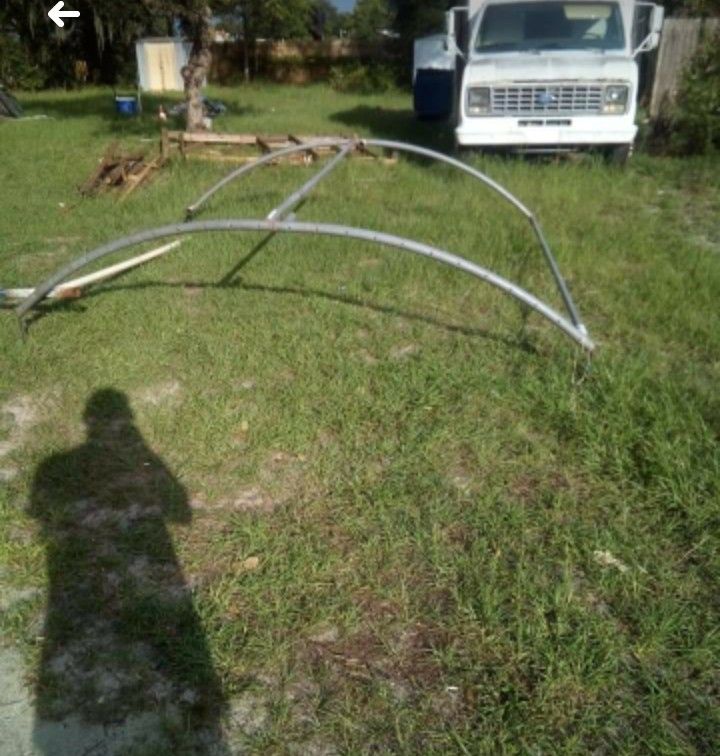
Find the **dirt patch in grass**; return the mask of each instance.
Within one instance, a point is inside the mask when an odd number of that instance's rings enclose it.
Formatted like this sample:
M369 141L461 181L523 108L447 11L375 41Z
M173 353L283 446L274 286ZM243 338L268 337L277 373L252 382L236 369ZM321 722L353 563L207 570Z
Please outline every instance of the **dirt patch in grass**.
M404 697L439 686L444 672L435 651L448 643L447 633L441 628L428 623L416 622L406 626L399 624L384 628L364 628L343 638L334 639L334 634L327 636L327 640L318 635L308 641L302 655L315 671L331 677L338 684L343 680L388 682L393 690L402 691ZM388 615L394 612L389 605L385 607Z
M319 489L308 473L307 459L302 455L276 449L265 457L258 470L255 483L241 487L214 500L199 493L191 498L190 505L196 514L195 525L191 531L182 535L185 557L190 563L190 581L195 586L206 585L260 566L251 567L248 561L254 554L238 554L236 550L225 552L219 547L219 540L233 529L232 516L268 517L281 508L297 505L318 494ZM206 558L210 551L213 555L211 562Z
M129 713L125 688L132 674L141 674L140 670L117 669L112 666L106 669L82 657L87 653L105 652L112 644L112 637L102 640L104 628L96 628L94 643L71 644L50 662L59 674L69 675L81 700L68 700L56 710L55 716L39 715L32 693L26 682L27 674L21 655L12 648L0 649L0 676L4 682L0 694L0 754L96 754L100 756L183 753L218 754L251 752L250 739L263 733L270 724L270 702L264 694L248 691L229 700L226 713L219 727L189 726L182 713L183 708L195 704L199 695L191 689L181 690L179 698L172 684L152 671L151 653L139 642L136 654L142 668L146 694L138 709ZM99 723L87 719L88 702L97 699L97 706L109 705L112 716Z
M511 479L508 485L508 490L512 497L524 504L540 504L544 499L570 490L570 483L568 479L561 471L551 471L544 475L540 473L531 471L523 471Z
M360 361L369 366L373 366L378 364L379 360L373 353L366 349L360 349L354 352L354 356Z
M72 244L80 241L82 237L76 236L60 236L56 237L48 237L44 239L45 243L54 245L61 244Z
M207 501L200 497L193 498L191 504L193 508L202 511L229 513L272 513L275 508L275 503L266 492L256 486L249 486L240 489L231 496L212 502Z
M33 600L42 593L39 588L30 586L24 587L15 587L5 586L0 583L0 612L7 612L12 610L21 603Z
M136 392L135 399L140 403L153 406L159 406L177 400L181 394L182 390L181 384L175 380L170 380L149 386Z
M7 483L14 479L17 475L17 468L10 466L2 466L0 469L0 483Z
M23 446L32 428L39 422L41 415L41 408L44 402L27 395L19 395L6 401L0 408L0 481L8 481L16 477L18 471L14 465L5 462L6 458Z
M419 353L421 347L417 344L411 343L409 344L400 345L393 347L390 351L390 358L397 361L405 360Z
M197 559L187 566L187 581L193 591L199 591L213 584L218 583L228 578L237 579L241 574L253 572L261 568L262 562L261 558L255 555L250 555L224 552L214 554L212 561ZM240 616L247 616L247 610L243 603L234 602L227 608L227 619L236 619ZM203 545L208 548L207 539L203 539Z
M467 494L473 491L476 480L474 476L460 466L451 472L449 478L451 483L460 493Z
M36 403L32 397L20 395L5 402L0 409L0 430L9 437L0 442L0 459L21 446L29 429L35 425L38 419L39 413Z
M276 450L269 453L260 465L257 474L257 483L243 489L223 502L223 508L236 511L259 512L269 513L280 507L302 500L313 488L312 483L307 473L308 468L307 459L304 455L280 450Z
M166 728L172 718L162 714L156 709L109 724L88 724L80 716L72 715L55 721L37 717L31 693L25 683L26 672L20 654L12 648L0 649L0 678L3 682L0 698L0 733L2 737L0 752L10 754L96 754L104 756L142 752L147 752L164 753L171 747Z
M237 512L252 512L269 513L274 511L276 504L267 494L260 489L255 487L250 487L241 491L230 501L226 503L225 508Z
M486 459L478 460L476 455L461 447L454 450L443 450L443 456L447 461L443 474L448 484L460 494L464 496L477 493L497 474L498 462L494 459Z
M378 267L382 265L383 261L377 258L363 258L357 262L358 267L365 268L374 268Z
M306 472L307 468L307 458L301 454L295 454L281 450L277 450L270 453L261 466L259 477L261 484L271 492L276 506L286 504L306 493L310 485Z
M557 467L542 467L535 469L523 469L510 475L505 486L505 490L514 501L526 506L549 506L561 498L567 501L585 501L592 498L597 489L582 471L574 470L564 464L562 470Z
M578 568L574 568L571 574L572 598L589 611L607 619L615 621L610 605L604 599L598 589L594 588L591 582L583 571ZM624 628L620 622L617 622L617 628L619 632L625 632L626 628Z
M217 514L243 513L254 514L270 514L280 507L302 500L313 488L307 473L307 460L305 456L277 450L267 455L258 470L255 483L241 487L215 500L210 500L201 494L193 497L191 503L192 508L201 512L213 512Z
M190 285L184 285L182 290L184 295L187 297L193 298L197 297L202 294L204 290L203 287L196 286Z

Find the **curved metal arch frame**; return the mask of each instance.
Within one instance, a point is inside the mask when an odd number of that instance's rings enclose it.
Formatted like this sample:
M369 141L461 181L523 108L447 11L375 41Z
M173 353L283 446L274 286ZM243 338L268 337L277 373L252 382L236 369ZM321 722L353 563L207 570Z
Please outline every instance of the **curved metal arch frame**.
M209 189L186 209L186 220L193 218L212 196L233 181L278 158L323 147L332 147L345 150L357 147L374 147L412 154L446 164L476 179L499 195L518 210L528 221L538 241L547 264L554 279L570 319L576 328L587 335L587 330L584 324L549 244L535 215L511 192L485 174L461 161L439 152L408 143L381 139L360 139L326 138L284 148L267 154L250 163L233 170ZM325 169L318 174L321 178Z
M230 219L187 222L169 225L139 232L100 246L68 264L40 285L15 310L20 319L55 287L79 270L104 257L129 247L167 237L180 236L205 232L256 232L313 234L367 241L430 258L470 274L506 293L540 314L589 352L596 347L586 331L582 329L530 293L497 274L456 255L435 247L394 235L340 225L266 220Z

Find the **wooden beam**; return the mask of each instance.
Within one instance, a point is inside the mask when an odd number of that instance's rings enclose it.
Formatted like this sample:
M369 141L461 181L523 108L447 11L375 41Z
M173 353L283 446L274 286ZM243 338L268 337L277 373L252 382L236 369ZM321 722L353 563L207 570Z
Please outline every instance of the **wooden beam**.
M257 136L248 134L226 134L206 132L189 132L171 131L167 133L169 142L187 143L243 145L252 146L256 144Z
M304 144L304 141L298 137L292 134L288 134L288 140L292 143L299 145ZM320 156L318 152L314 149L308 149L307 154L311 156L314 161L318 160Z
M151 172L160 166L157 158L146 164L138 173L128 176L127 180L128 184L120 196L119 201L122 202L142 183L147 179Z
M169 158L170 146L169 131L164 127L161 131L160 152L163 162Z

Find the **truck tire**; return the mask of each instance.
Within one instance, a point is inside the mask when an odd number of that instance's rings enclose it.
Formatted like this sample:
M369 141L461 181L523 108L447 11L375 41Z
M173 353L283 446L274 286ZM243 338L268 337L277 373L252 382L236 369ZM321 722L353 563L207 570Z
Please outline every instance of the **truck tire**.
M606 161L611 165L622 167L626 165L631 153L631 145L627 144L623 144L621 145L613 145L606 147L604 152Z

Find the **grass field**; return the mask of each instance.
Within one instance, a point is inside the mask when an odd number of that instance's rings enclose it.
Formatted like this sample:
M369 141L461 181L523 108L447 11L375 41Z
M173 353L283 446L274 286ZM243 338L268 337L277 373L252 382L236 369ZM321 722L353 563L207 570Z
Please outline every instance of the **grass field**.
M186 240L178 251L68 304L45 307L22 344L11 308L0 312L0 579L3 637L22 653L35 710L34 740L39 752L58 753L42 741L54 722L119 723L145 713L158 717L160 745L128 746L128 753L632 753L705 754L720 743L720 314L720 160L674 160L637 155L625 171L593 159L542 162L483 157L467 159L513 191L538 215L599 349L591 362L562 334L482 283L433 262L357 242L280 235L253 253L263 235L210 235ZM227 164L175 160L122 205L110 195L83 200L76 191L113 139L128 147L150 146L158 131L151 118L117 121L108 90L21 96L25 111L52 119L0 123L0 287L32 285L81 252L127 232L182 220L184 207L230 168ZM526 224L495 196L452 170L405 158L393 166L351 160L319 187L297 217L367 226L438 244L504 274L561 307ZM451 149L447 127L413 122L406 93L367 97L334 94L329 88L259 87L212 91L230 106L216 128L225 131L374 135ZM277 165L216 195L203 218L262 217L313 169Z

